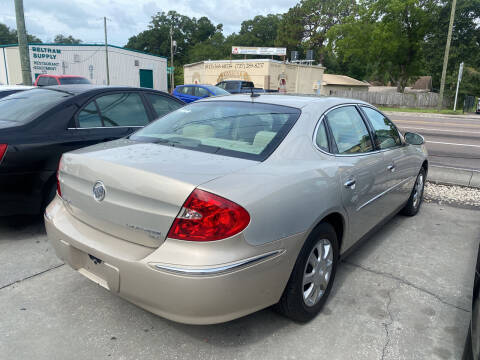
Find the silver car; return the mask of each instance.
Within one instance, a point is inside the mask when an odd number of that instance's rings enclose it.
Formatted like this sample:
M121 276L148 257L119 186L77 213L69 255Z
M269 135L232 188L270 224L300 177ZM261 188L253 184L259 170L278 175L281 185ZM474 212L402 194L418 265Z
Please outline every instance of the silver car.
M274 304L285 315L298 321L308 321L320 311L329 294L340 258L354 245L399 211L411 216L419 212L428 165L423 137L409 132L404 137L388 118L371 105L355 100L274 95L246 94L199 101L169 114L127 138L64 154L58 168L58 194L44 214L49 238L59 257L80 273L114 293L156 314L178 322L204 324L223 322L243 316Z

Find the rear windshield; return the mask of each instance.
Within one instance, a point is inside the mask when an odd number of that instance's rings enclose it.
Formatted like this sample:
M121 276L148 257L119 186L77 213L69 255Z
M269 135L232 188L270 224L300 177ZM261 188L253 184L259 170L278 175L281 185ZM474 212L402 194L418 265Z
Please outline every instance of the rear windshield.
M60 84L64 85L77 84L90 84L89 80L85 79L87 78L77 77L70 77L66 78L59 78Z
M73 96L65 92L43 89L33 89L30 90L19 92L1 99L0 100L0 120L24 123L26 123L32 120L37 116L68 98Z
M223 89L219 87L215 86L207 86L205 87L215 95L217 96L224 95L230 95L230 93Z
M131 136L130 139L138 141L156 143L168 146L180 147L200 151L261 161L265 160L275 149L289 132L301 113L299 109L283 106L249 102L217 101L193 103L166 115Z

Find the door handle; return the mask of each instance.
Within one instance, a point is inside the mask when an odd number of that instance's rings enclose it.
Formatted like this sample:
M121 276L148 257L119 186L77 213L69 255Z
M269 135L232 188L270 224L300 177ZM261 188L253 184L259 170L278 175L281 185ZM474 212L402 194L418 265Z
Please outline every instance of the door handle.
M356 180L354 179L350 179L348 180L344 183L344 185L345 187L353 190L354 188L355 190Z
M392 165L387 166L387 168L390 172L394 172L396 168L395 165L391 164Z

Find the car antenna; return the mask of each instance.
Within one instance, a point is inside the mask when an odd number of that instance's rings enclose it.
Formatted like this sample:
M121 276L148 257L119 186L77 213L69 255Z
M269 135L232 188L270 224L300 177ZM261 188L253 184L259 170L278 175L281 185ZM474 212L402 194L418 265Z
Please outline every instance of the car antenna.
M261 95L258 93L254 93L253 88L252 86L250 89L251 90L251 94L250 96L252 99L256 97L258 97Z

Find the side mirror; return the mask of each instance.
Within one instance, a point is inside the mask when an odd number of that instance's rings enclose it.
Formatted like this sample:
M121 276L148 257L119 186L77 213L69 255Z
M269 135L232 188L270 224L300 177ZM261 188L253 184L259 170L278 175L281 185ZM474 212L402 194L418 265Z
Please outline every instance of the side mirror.
M413 145L421 145L425 143L425 139L420 135L416 133L408 132L406 132L404 136L406 143Z

